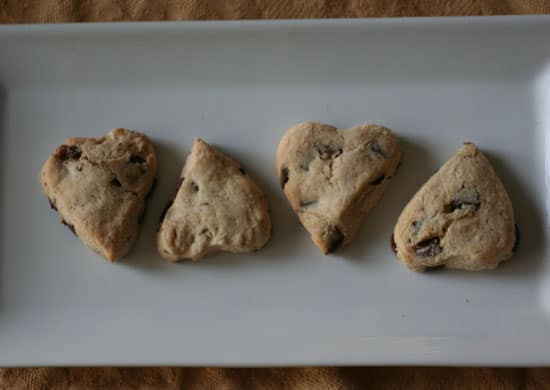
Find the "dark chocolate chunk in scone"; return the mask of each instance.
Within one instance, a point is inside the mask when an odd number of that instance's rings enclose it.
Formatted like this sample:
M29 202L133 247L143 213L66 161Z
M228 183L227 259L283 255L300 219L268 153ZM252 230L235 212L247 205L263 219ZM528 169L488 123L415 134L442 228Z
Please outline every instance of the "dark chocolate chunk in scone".
M389 129L376 125L357 126L347 130L339 130L334 127L318 123L304 122L290 128L282 138L277 151L276 162L276 172L284 192L304 227L309 231L312 239L322 252L326 254L334 252L352 241L364 216L379 201L396 171L401 155L398 140Z
M510 199L502 183L493 169L489 161L473 143L467 143L432 176L409 202L401 214L394 229L394 242L395 252L405 265L416 271L422 271L436 267L442 267L476 271L495 268L503 261L511 257L517 240L514 213Z
M119 128L100 138L71 138L58 148L44 164L40 176L40 181L52 208L58 211L62 222L91 249L101 256L111 261L121 258L129 251L136 238L140 218L144 210L146 197L153 185L156 173L156 159L152 142L144 134Z

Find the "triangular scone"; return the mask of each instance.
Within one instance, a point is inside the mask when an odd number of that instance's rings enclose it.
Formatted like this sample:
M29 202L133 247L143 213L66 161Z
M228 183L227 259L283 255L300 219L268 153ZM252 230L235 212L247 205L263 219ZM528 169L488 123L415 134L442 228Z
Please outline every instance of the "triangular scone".
M40 181L52 207L59 212L62 223L68 226L88 247L107 260L114 261L126 255L132 246L137 235L139 220L144 210L146 197L153 185L156 173L156 158L152 143L146 135L118 127L102 138L72 138L65 141L44 164L40 176Z
M196 260L206 255L221 251L240 253L256 251L263 247L270 238L271 226L267 200L260 188L236 161L228 157L199 138L195 141L180 176L180 185L172 202L168 205L157 236L157 244L160 255L171 261L189 259Z
M325 124L306 122L296 125L288 130L281 139L276 155L276 171L285 194L304 227L308 230L314 242L324 254L328 254L349 243L354 237L364 216L380 199L398 167L401 155L398 140L389 129L376 125L357 126L347 130L341 130Z
M443 266L449 268L477 271L495 268L501 262L512 256L516 241L515 220L511 201L502 183L494 171L488 160L474 144L467 143L443 165L439 171L430 178L410 201L401 214L395 227L392 246L398 257L410 268L416 271L423 271L428 268Z

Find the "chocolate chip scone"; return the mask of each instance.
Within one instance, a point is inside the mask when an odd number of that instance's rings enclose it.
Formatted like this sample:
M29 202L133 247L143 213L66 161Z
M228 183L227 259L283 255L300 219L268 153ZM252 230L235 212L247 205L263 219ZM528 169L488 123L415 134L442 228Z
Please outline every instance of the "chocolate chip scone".
M429 179L405 207L397 222L394 231L392 246L397 256L412 270L421 271L434 267L442 267L475 271L492 269L512 256L517 240L514 213L510 199L502 183L494 171L488 160L474 144L468 142L442 166L440 170Z
M314 242L324 254L328 254L349 243L355 236L365 214L379 201L396 171L401 155L399 144L396 136L387 128L376 125L357 126L347 130L341 130L325 124L306 122L291 127L281 139L276 156L276 171L285 194L304 227L308 230Z
M52 208L56 209L60 215L62 223L68 226L88 247L107 260L114 261L126 255L132 246L137 235L140 217L144 211L146 197L152 188L156 173L156 158L152 143L146 135L118 127L102 138L73 138L66 140L64 144L58 147L42 167L40 181Z
M179 186L175 196L168 206L160 226L157 238L157 244L160 255L171 261L189 259L196 260L206 255L221 251L240 253L251 252L261 249L270 238L271 226L267 200L260 188L238 163L198 138L195 142L180 175Z

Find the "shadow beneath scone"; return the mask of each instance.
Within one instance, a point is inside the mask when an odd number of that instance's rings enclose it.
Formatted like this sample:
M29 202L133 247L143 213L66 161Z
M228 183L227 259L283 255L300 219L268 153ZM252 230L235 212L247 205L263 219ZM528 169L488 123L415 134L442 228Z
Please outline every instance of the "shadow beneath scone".
M165 266L167 262L158 254L156 247L156 236L157 230L160 224L161 215L167 204L177 189L179 178L179 174L183 166L185 159L185 151L184 147L180 147L155 140L153 140L157 159L157 172L156 181L152 190L147 199L145 212L135 244L128 255L118 262L128 266L150 270L157 269Z
M544 258L544 210L539 209L532 195L526 189L530 187L523 182L521 178L513 174L510 162L505 161L504 159L488 150L483 150L502 182L511 199L514 210L518 233L515 253L511 259L503 263L494 271L502 275L517 277L520 274L532 276L536 274L541 265Z
M410 137L404 137L397 133L400 139L402 154L401 163L392 181L387 188L380 201L365 217L355 239L339 253L345 259L356 262L378 263L390 261L398 261L391 248L391 238L395 224L401 212L407 203L418 190L435 172L438 167L428 149L419 141Z

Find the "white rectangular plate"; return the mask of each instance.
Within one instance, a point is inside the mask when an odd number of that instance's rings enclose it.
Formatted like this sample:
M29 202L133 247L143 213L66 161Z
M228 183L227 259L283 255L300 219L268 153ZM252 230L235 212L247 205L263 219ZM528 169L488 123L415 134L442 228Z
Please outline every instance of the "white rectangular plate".
M0 27L0 213L0 365L258 365L339 364L524 365L550 364L550 258L548 250L548 154L550 127L550 16L480 18L105 24ZM290 125L303 120L320 121L344 128L367 122L391 127L404 142L404 162L382 201L365 220L356 240L335 256L321 256L287 204L274 173L274 157L279 138ZM474 273L458 272L414 273L399 264L388 242L396 219L411 195L465 140L477 143L489 156L511 195L522 234L519 250L514 258L493 272ZM59 217L51 211L38 183L38 169L55 147L71 136L100 136L115 126L145 131L155 141L160 162L158 182L136 245L127 259L113 265L92 254L59 223ZM161 210L171 196L186 155L195 136L200 136L240 161L268 194L273 217L273 236L266 249L247 255L220 254L197 263L168 264L156 254L154 238Z

